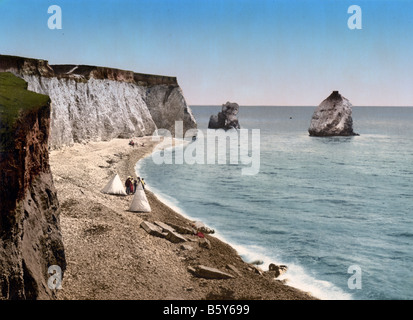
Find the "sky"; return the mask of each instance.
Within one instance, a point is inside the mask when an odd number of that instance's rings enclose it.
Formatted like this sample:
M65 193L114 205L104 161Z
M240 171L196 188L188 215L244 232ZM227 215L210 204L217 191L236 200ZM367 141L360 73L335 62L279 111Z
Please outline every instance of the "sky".
M112 67L143 73L176 76L189 105L220 105L229 101L244 105L316 106L336 89L355 106L413 106L413 0L141 0L0 0L0 53L48 60L50 64L79 64ZM48 19L53 16L47 12L50 5L59 5L62 11L62 29L48 29ZM352 4L361 8L361 29L350 29L347 22L354 14L347 11Z

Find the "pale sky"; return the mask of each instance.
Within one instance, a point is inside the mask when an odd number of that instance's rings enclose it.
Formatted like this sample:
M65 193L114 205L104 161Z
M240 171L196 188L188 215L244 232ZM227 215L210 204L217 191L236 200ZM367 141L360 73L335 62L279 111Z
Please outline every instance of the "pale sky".
M338 90L356 106L370 105L387 106L413 106L413 1L403 0L200 0L36 0L0 0L0 53L48 60L50 64L80 64L106 66L144 73L176 76L189 105L220 105L230 100L242 105L317 105L334 90ZM48 7L53 4L62 8L62 29L49 30L47 22L49 17ZM362 30L349 30L347 22L352 15L347 12L350 5L359 5L362 11Z

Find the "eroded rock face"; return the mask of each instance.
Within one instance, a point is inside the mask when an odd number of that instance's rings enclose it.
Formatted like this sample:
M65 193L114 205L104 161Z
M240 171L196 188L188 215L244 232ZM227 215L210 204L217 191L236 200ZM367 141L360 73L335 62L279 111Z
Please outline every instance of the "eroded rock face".
M145 102L154 122L158 129L167 129L175 136L175 121L183 121L183 131L184 135L189 129L197 129L196 121L189 106L187 105L181 88L177 85L171 84L173 85L158 85L149 87L146 91Z
M187 104L175 77L141 74L130 71L104 67L77 65L49 65L47 61L27 58L0 55L0 71L8 71L26 80L29 84L28 89L35 92L49 95L53 104L51 124L51 138L49 144L52 149L84 142L152 135L156 129L165 129L174 134L175 121L183 121L184 131L197 127L195 119Z
M92 78L85 82L78 82L71 78L41 77L30 75L22 75L29 84L29 90L40 93L49 95L53 103L52 116L52 123L50 144L52 148L90 141L108 141L114 138L123 138L150 135L156 130L156 126L147 107L144 97L145 90L135 84L105 79L96 79Z
M208 124L208 128L213 129L221 129L228 130L233 128L236 129L240 129L240 127L237 116L239 111L239 105L236 103L227 102L227 103L222 105L222 111L217 114L219 115L212 115Z
M333 93L320 104L313 113L310 126L308 131L309 131L310 136L351 136L358 135L353 130L352 109L352 105L349 100L340 95L338 91L333 91Z
M7 129L1 131L0 172L0 299L49 299L55 297L55 293L49 289L47 283L49 266L57 265L64 271L66 267L65 255L60 228L59 214L60 208L49 165L48 141L50 129L50 100L47 96L39 99L37 94L31 93L27 94L25 88L16 88L13 84L13 89L8 88L0 91L0 110L3 116L8 113L8 117L0 117L0 128ZM7 78L0 77L0 89L4 88L6 82L15 77L10 74ZM11 108L17 108L15 116L10 113ZM14 101L14 105L9 105L10 101Z

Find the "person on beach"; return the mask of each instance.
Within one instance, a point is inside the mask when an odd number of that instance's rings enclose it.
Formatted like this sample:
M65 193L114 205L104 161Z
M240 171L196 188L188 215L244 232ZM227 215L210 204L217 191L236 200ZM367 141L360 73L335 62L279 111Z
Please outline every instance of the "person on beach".
M130 140L129 145L131 145L133 148L135 144L133 140Z
M133 179L134 178L130 177L130 193L133 194L134 194L134 186Z
M137 177L137 180L134 181L136 181L136 185L138 185L141 184L144 191L145 187L145 183L143 178ZM136 189L137 186L134 188Z
M132 177L128 177L126 180L125 184L126 188L126 193L129 194L131 193L131 182L130 178Z
M134 186L134 192L136 192L138 183L138 180L136 179L134 179L134 184L133 182ZM138 178L139 180L139 177Z

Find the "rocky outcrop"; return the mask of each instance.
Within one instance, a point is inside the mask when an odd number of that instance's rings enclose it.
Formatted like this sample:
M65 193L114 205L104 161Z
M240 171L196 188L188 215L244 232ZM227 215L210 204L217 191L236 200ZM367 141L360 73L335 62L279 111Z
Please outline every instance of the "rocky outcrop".
M353 130L352 109L352 105L349 100L340 95L338 91L333 91L333 93L320 104L313 113L310 126L308 131L309 131L310 136L351 136L358 135Z
M178 233L173 231L169 231L166 237L166 239L173 243L187 242L185 241L187 241L185 237L182 236Z
M166 237L167 233L162 231L162 228L148 221L143 221L140 226L149 234L155 236L159 237L164 238Z
M0 73L0 214L0 299L49 299L55 297L55 293L47 286L47 281L50 276L47 269L53 265L57 265L64 271L66 267L65 256L60 227L59 216L60 208L49 165L48 143L50 128L50 115L51 109L49 97L27 91L27 83L10 73Z
M286 265L277 265L272 263L269 265L269 269L268 272L275 278L276 278L283 274L287 272L288 268Z
M191 110L187 105L181 89L175 77L141 74L130 71L104 67L77 65L49 65L47 61L27 58L0 55L0 71L8 71L22 78L28 82L28 89L35 92L49 95L53 104L51 122L51 137L49 142L50 148L57 148L83 142L151 135L157 129L166 129L173 133L175 128L175 121L183 121L184 131L196 127L196 122Z
M230 279L234 278L234 276L228 273L219 270L215 268L209 267L203 265L199 265L195 268L191 268L188 270L198 277L209 279Z
M157 85L146 88L145 102L154 122L158 128L166 129L171 132L172 135L175 135L175 121L183 121L183 133L190 129L196 129L196 121L189 106L187 105L181 88L177 85Z
M221 129L228 130L233 128L236 129L240 129L240 127L237 116L239 111L239 105L236 103L227 102L227 103L222 105L222 111L217 114L219 115L211 115L208 126L208 128L213 129Z
M207 249L211 249L212 248L212 244L211 243L208 239L204 238L200 238L198 242L199 247Z
M216 231L206 226L203 222L199 221L195 221L192 225L192 226L196 231L201 232L207 234L214 234L215 232Z

